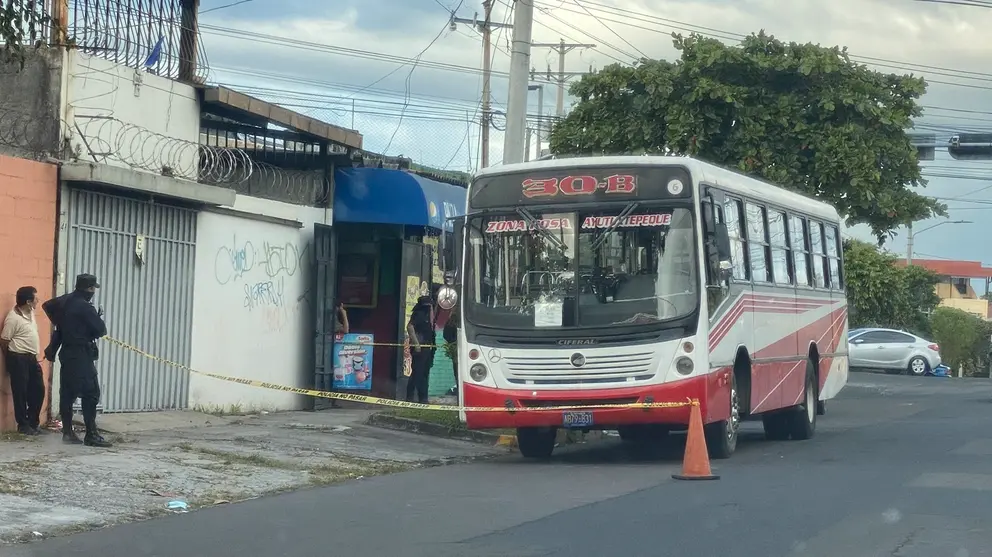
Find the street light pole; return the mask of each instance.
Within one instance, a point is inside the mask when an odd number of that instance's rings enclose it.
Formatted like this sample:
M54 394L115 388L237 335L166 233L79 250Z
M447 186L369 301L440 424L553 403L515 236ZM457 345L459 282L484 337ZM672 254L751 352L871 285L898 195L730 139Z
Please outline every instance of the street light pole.
M908 227L907 246L907 255L906 260L908 265L912 264L914 241L916 235L940 226L947 224L967 224L972 223L972 221L966 220L958 220L954 221L944 221L925 228L914 233L912 223L909 223Z

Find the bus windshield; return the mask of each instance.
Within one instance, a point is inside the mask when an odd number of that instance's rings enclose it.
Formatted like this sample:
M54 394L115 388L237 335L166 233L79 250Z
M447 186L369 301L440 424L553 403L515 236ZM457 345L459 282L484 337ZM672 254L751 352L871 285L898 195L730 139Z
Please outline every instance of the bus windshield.
M624 208L605 211L555 212L532 213L524 211L468 219L468 246L465 263L466 318L477 325L510 329L579 327L586 328L652 324L683 317L695 311L699 300L692 210L682 207L642 207L632 204Z

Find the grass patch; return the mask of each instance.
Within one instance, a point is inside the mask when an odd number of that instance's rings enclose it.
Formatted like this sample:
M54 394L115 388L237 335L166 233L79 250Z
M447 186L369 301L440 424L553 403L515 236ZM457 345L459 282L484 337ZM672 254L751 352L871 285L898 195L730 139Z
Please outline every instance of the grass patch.
M292 464L256 453L248 454L242 454L203 447L198 447L188 443L184 443L177 446L181 451L192 452L214 457L222 461L224 465L240 464L244 465L276 469L298 469Z
M383 412L397 417L442 425L451 428L465 430L465 425L459 419L458 413L454 411L433 410L409 408L400 408Z
M38 436L29 436L21 434L17 432L0 432L0 442L21 442L23 441L34 442L38 440Z
M460 421L458 413L453 411L402 408L384 411L383 414L419 421L441 425L457 431L468 431L466 425ZM484 430L497 435L515 435L515 430L506 428L498 429Z

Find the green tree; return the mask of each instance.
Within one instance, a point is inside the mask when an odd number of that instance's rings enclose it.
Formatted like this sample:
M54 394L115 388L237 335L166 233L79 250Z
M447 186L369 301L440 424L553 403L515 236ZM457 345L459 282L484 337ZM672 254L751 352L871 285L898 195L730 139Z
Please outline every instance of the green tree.
M50 19L45 13L43 8L46 2L26 0L10 0L0 3L0 62L4 63L15 62L22 68L25 62L26 48L45 36L44 30Z
M897 265L895 256L882 252L872 244L855 240L846 240L844 244L844 267L849 309L849 322L851 327L880 326L907 330L919 334L930 334L930 315L941 301L934 291L939 277L925 268L913 265L903 266Z
M644 59L632 67L611 65L574 83L569 91L579 99L571 113L552 129L550 148L558 154L665 153L696 156L820 198L836 206L852 223L868 223L881 243L896 226L946 213L945 206L910 189L925 185L915 151L905 131L922 111L916 102L927 88L923 78L878 73L851 61L845 49L781 42L763 32L748 37L738 46L728 46L719 41L695 35L673 35L676 48L682 53L677 63Z
M932 325L935 341L940 345L941 360L955 371L961 370L973 376L979 363L986 355L979 353L983 334L986 330L981 319L960 309L945 307L940 307L935 310L932 316Z

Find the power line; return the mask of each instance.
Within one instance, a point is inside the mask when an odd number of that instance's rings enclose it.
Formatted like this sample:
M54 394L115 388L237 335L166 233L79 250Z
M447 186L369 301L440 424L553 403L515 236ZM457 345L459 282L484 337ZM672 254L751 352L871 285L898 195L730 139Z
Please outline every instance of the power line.
M658 27L688 32L725 40L741 41L749 35L684 22L624 8L603 4L589 0L582 0L583 4L598 12L609 15L624 17L624 20L601 17L601 20L661 34L669 34ZM940 71L939 75L963 79L976 79L982 81L992 81L992 74L986 73L913 63L869 56L849 55L852 60L871 65L896 69L934 73ZM927 80L931 83L988 90L992 90L992 87L935 80ZM581 15L587 14L563 5L559 9ZM655 28L632 24L630 20L653 24ZM544 3L539 0L535 0L535 5Z
M438 33L423 50L418 53L413 64L408 73L405 82L405 90L404 105L395 129L382 153L386 155L403 122L403 115L409 105L409 101L411 89L411 79L422 57L441 37L448 28L446 23ZM465 0L460 0L458 5L454 11L458 10Z
M629 41L610 27L581 3L577 0L573 0L575 4L582 8L586 13L595 19L605 28L619 38L626 44L632 48L644 58L651 58L649 56L639 49ZM601 39L592 38L596 41L611 46Z
M240 0L228 4L203 10L199 10L198 14L202 16L203 14L210 13L216 11L233 7L243 4L248 3L254 0Z
M976 0L913 0L917 2L940 4L944 4L965 6L987 8L992 8L992 3L978 1Z

